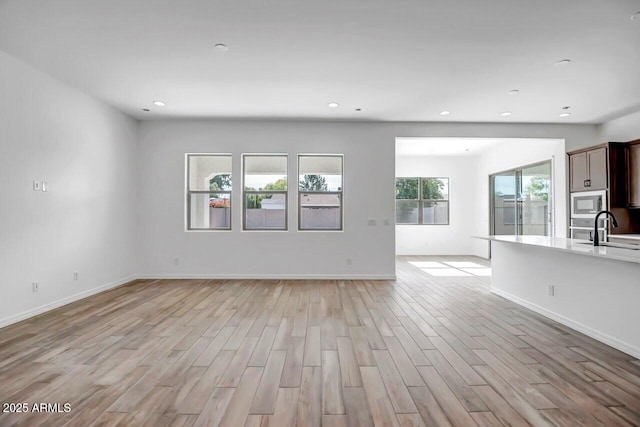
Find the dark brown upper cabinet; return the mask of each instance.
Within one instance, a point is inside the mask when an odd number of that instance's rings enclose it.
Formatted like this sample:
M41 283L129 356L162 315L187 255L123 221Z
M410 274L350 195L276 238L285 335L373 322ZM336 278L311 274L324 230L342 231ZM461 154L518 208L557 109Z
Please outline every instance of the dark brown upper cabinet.
M570 185L570 192L607 189L608 183L608 170L607 147L601 146L600 147L578 152L569 153Z
M570 192L575 192L597 190L608 190L608 207L627 207L627 190L628 184L627 173L629 158L627 143L609 142L597 146L586 148L568 153L569 161ZM640 208L640 196L638 200Z
M628 191L627 195L628 197L627 202L629 208L640 208L640 140L630 142L627 146L627 179Z

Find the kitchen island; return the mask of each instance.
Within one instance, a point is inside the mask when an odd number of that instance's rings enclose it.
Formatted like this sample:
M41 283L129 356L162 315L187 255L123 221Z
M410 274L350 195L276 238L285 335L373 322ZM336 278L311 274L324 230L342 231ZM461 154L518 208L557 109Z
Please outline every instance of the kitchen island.
M492 279L491 286L492 292L535 311L640 359L640 250L635 250L601 246L595 247L585 241L537 236L491 236Z

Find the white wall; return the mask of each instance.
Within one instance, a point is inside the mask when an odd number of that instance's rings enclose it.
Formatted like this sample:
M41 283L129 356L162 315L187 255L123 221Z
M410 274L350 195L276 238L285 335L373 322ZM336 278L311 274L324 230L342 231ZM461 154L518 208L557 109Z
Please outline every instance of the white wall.
M597 127L589 125L545 125L509 124L314 122L215 120L168 120L164 121L145 121L140 124L138 156L140 160L139 191L141 259L140 270L146 277L367 277L380 278L394 276L395 231L394 217L395 137L412 137L563 138L574 147L598 143ZM289 232L241 232L240 202L240 153L275 152L289 153L290 178L295 175L295 154L300 153L345 153L345 231L341 233L319 232L297 232L296 192L290 193ZM189 152L211 152L234 153L234 205L231 232L184 232L184 155ZM464 213L472 219L480 217L488 225L488 207L482 211ZM486 256L486 251L473 242L473 253ZM475 225L476 234L486 235L488 229ZM368 219L376 219L376 226L367 226ZM514 155L520 155L521 146L513 149ZM528 156L525 163L536 161L536 157ZM389 219L390 226L384 226L384 219ZM483 173L492 170L487 166Z
M6 54L0 53L0 226L0 327L127 280L136 273L135 186L135 146L137 125L135 121L89 97L49 77ZM33 192L32 180L47 180L49 192ZM40 292L32 292L33 281L39 281ZM78 271L80 280L73 281L73 271Z
M141 273L151 277L208 277L309 278L352 277L389 278L395 275L394 244L394 168L395 138L380 133L378 125L372 124L235 121L156 121L142 123L140 129L140 211L142 252ZM184 155L189 152L220 152L233 154L232 232L185 232L184 216ZM241 231L241 153L272 153L289 154L289 230L285 232L275 231ZM344 154L344 232L297 232L297 153L325 153ZM368 226L368 219L376 220L376 226Z
M475 186L476 202L474 235L485 236L490 233L489 222L490 218L489 193L489 175L515 168L553 159L552 163L553 167L553 199L556 203L552 205L553 229L555 237L565 237L567 229L567 199L568 195L565 140L557 139L523 139L519 140L509 140L490 147L479 156ZM475 239L473 243L473 254L485 258L489 256L489 245L487 241Z
M557 250L531 245L493 241L492 248L495 254L492 263L492 292L509 299L636 357L640 357L640 337L637 326L640 322L640 312L637 308L640 292L638 281L640 273L640 264ZM548 288L552 284L555 288L554 296L548 296Z
M603 123L603 124L599 126L602 142L610 141L619 142L625 142L640 139L640 111Z
M396 156L396 177L449 177L450 210L449 215L449 225L396 225L396 255L467 255L473 253L473 245L472 236L474 229L474 219L472 215L476 207L475 193L476 169L477 158L470 156L465 157L431 156Z

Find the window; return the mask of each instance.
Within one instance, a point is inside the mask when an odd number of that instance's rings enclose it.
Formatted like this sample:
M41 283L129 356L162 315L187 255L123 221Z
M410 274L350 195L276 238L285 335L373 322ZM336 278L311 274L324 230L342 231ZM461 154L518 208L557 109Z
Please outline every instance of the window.
M449 224L449 178L396 178L396 224L419 224L442 225Z
M287 230L287 163L288 159L286 155L243 155L243 230Z
M342 230L343 206L342 200L343 176L343 155L299 155L298 160L298 205L299 230Z
M231 155L221 154L187 154L187 230L231 230L231 225L232 163Z
M551 191L552 185L552 173L551 160L540 163L534 164L498 173L490 176L490 201L491 211L490 232L494 235L533 235L550 236L553 227L551 211L552 203Z

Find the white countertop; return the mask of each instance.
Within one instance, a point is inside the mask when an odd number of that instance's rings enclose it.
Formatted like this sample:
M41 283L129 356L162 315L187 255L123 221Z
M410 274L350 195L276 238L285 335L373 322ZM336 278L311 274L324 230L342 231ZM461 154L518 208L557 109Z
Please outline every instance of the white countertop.
M591 241L556 237L534 236L489 236L487 237L478 237L492 241L519 244L535 246L577 254L627 262L640 263L640 250L634 250L602 246L594 247Z
M608 237L611 238L623 239L636 240L640 240L640 234L609 234Z

